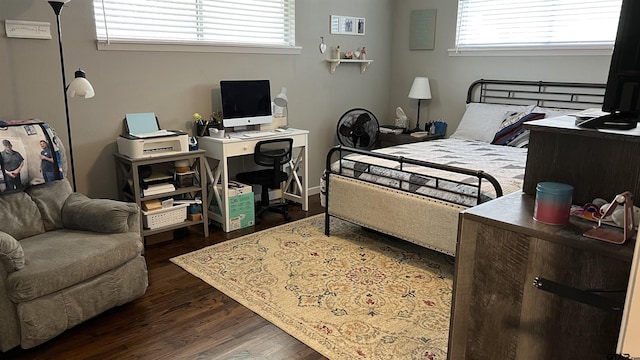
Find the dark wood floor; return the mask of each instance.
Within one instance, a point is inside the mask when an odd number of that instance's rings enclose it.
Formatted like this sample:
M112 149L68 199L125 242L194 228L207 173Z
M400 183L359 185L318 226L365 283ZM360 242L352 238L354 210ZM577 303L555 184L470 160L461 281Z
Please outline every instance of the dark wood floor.
M212 287L170 262L170 258L216 243L284 223L283 217L278 214L267 214L260 225L226 234L216 227L211 226L209 239L205 239L201 233L202 228L195 227L181 238L170 241L147 246L145 255L148 265L150 285L145 295L139 299L106 312L69 330L48 342L33 349L25 350L19 348L0 354L1 359L246 359L326 359L321 355ZM323 212L318 196L311 196L308 213L301 210L299 205L290 205L290 213L294 221Z

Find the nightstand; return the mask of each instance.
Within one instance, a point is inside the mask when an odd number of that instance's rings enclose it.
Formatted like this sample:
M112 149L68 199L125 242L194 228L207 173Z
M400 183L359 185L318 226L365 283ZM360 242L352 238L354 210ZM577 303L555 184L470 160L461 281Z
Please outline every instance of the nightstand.
M410 134L398 134L398 135L391 133L380 133L378 139L376 143L376 148L380 148L404 144L441 139L445 137L442 135L436 135L432 134L422 137L415 137Z

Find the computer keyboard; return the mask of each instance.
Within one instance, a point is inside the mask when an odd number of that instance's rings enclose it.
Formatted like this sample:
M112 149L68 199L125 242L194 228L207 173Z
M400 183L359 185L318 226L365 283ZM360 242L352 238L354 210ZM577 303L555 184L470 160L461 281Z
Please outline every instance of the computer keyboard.
M246 131L231 132L227 134L230 136L228 137L238 139L257 138L271 136L276 134L278 133L271 130L264 131L254 130L248 130Z

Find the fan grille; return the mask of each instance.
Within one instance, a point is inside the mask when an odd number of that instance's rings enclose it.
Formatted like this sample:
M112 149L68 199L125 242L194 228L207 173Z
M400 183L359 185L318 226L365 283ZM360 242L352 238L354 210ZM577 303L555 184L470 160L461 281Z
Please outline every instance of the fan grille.
M370 149L374 147L377 141L379 132L379 124L377 119L373 113L365 109L359 108L354 108L344 113L340 118L337 124L337 135L339 143L344 146L363 149Z

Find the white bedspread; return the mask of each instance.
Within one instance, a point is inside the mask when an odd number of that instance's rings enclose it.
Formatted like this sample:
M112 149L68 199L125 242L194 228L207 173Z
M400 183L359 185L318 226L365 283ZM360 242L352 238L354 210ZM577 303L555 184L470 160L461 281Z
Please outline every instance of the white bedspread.
M505 195L522 188L527 153L527 149L496 145L478 141L451 138L440 140L412 143L375 150L375 152L474 170L481 170L497 179ZM469 206L477 205L473 197L477 196L477 189L462 184L477 184L477 178L463 174L445 173L439 170L407 165L402 169L414 173L412 174L399 171L399 162L362 155L354 154L342 161L342 174L376 183L459 203ZM488 180L483 180L482 195L491 198L496 197ZM455 190L470 196L466 196L435 189L436 177L457 181L451 182L438 180L440 189ZM335 162L332 170L337 172L339 163ZM371 163L380 166L370 166Z

